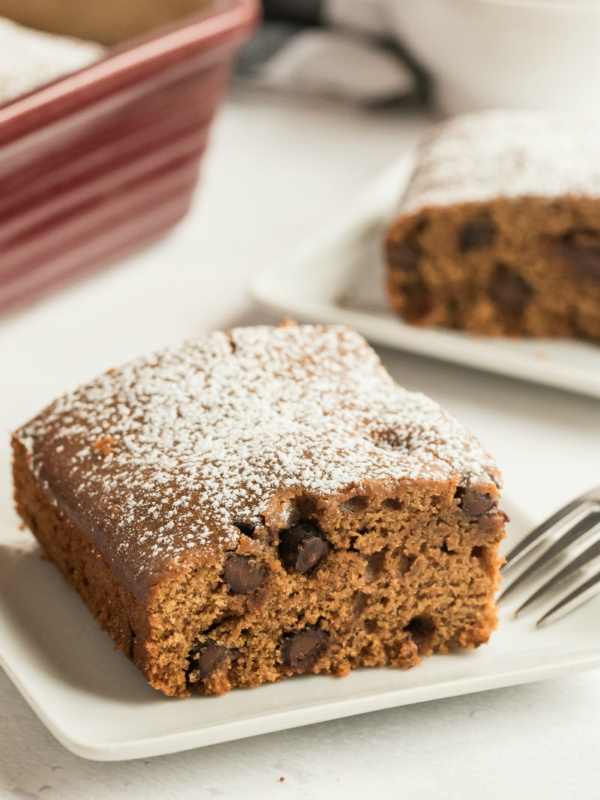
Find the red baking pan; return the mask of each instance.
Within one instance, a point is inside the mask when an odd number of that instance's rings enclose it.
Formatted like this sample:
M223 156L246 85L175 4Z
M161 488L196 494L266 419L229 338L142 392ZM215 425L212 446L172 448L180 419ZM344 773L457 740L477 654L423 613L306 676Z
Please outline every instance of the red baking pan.
M0 314L106 263L137 250L173 226L188 210L214 113L225 90L237 48L251 32L259 16L256 0L217 0L209 9L108 50L104 59L0 107Z

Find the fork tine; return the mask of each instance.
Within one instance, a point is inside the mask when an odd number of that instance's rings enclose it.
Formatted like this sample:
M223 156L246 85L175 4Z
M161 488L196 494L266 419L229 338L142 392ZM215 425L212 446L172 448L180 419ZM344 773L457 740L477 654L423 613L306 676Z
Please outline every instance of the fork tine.
M600 503L600 484L582 495L582 499L585 500L596 503Z
M536 627L541 627L552 622L561 617L566 615L576 608L588 601L592 597L600 592L600 571L592 576L554 606L537 621Z
M575 558L575 559L554 575L545 583L518 608L514 615L517 616L526 608L533 604L548 592L576 573L582 568L591 563L600 556L600 540L597 540Z
M574 542L590 531L600 523L600 510L595 511L588 511L585 517L572 526L531 565L519 575L501 594L498 598L497 602L499 602L529 579L533 575L550 562L564 550Z
M535 529L512 549L505 558L504 570L508 567L512 567L536 546L551 536L555 529L559 524L568 522L568 516L573 515L576 519L581 514L587 513L586 508L589 507L590 498L586 495L582 496L570 502L564 506Z

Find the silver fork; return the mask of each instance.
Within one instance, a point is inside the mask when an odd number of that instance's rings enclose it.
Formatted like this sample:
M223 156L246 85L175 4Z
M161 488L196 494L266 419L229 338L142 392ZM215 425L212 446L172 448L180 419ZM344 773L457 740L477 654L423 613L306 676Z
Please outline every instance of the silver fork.
M517 609L515 616L538 605L551 596L560 598L536 623L538 627L554 621L566 615L600 592L600 485L567 504L537 527L510 551L501 570L504 578L511 581L500 595L497 602L503 601L519 589L525 589L533 584L537 587ZM536 584L545 577L545 581L540 586ZM516 568L519 564L524 568L520 572ZM513 580L509 578L517 572Z

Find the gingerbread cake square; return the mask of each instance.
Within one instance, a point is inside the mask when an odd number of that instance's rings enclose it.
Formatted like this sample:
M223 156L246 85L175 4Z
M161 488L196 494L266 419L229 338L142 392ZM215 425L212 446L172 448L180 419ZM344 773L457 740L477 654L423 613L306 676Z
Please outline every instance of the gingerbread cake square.
M409 322L423 326L443 326L488 335L600 339L600 127L592 120L544 112L508 110L471 113L441 124L425 139L418 151L414 170L386 238L388 298L393 309Z
M193 690L214 694L308 672L344 675L357 666L413 667L420 656L485 643L496 624L494 600L505 516L498 509L499 473L480 443L432 400L397 386L363 338L348 328L290 325L234 329L185 343L115 369L54 402L13 435L15 499L19 515L116 644L139 667L151 685L168 695L186 696Z

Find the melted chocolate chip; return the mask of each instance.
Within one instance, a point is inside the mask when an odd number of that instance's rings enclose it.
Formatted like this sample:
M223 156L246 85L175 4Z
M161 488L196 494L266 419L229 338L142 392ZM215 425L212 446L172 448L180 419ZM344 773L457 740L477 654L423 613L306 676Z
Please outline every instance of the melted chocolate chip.
M469 251L486 247L492 244L495 236L495 229L490 220L481 219L467 222L459 232L458 245L460 252L464 253Z
M232 591L238 593L248 593L256 589L263 584L266 578L266 569L260 564L253 564L245 557L234 555L229 557L225 563L224 571L223 575L225 582Z
M459 499L459 505L465 516L475 518L486 514L494 510L497 505L497 501L488 494L481 494L472 489L465 487L458 487L455 493L455 498Z
M192 675L198 680L206 677L214 671L221 663L237 654L225 647L217 644L211 640L207 640L192 647L188 656L188 674Z
M328 647L328 634L317 628L311 627L290 636L285 642L282 649L282 662L297 672L305 671L315 664L318 659L325 653Z
M488 292L490 297L503 311L517 315L522 313L528 301L531 294L531 289L527 283L522 277L511 272L509 268L502 264L498 264L494 273Z
M311 520L302 520L288 529L280 531L279 538L278 553L286 568L295 570L301 573L305 573L315 567L329 551L330 545L323 537L322 532L317 523Z
M414 275L418 273L420 260L421 256L421 252L419 248L406 242L395 242L390 245L389 252L391 266L401 270L410 275Z

